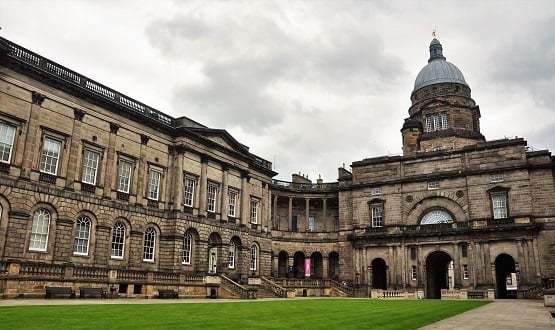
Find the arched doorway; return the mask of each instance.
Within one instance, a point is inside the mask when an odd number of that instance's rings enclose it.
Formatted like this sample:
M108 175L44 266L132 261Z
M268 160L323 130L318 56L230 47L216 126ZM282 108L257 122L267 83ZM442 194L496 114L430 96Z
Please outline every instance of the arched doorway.
M381 258L376 258L371 262L372 270L372 289L378 289L387 290L387 266L385 261Z
M516 298L517 286L516 269L516 265L514 259L509 255L504 253L497 256L495 260L496 286L496 298L499 299Z
M287 277L288 269L288 259L289 257L287 252L283 251L281 251L278 255L278 277L283 277L283 278Z
M339 275L339 256L337 252L331 252L328 257L328 277L332 279L337 279Z
M426 298L431 299L441 299L441 289L449 289L454 278L453 274L452 259L446 252L440 251L437 251L430 253L426 259Z
M305 257L304 253L299 251L294 254L293 277L298 278L304 278L305 274L304 268L305 264Z
M323 258L320 252L313 252L311 255L310 259L311 263L311 277L314 278L318 278L318 279L323 277Z
M218 271L218 258L220 254L218 250L221 246L222 241L220 235L217 233L213 233L209 235L208 244L208 273L212 274L216 274Z

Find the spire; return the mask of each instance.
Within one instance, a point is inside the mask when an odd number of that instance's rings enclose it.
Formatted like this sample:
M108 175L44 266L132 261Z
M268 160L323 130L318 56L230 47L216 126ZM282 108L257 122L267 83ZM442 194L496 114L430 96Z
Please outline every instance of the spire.
M434 37L430 44L429 48L430 52L430 57L428 61L429 62L434 61L432 60L440 59L444 60L447 59L443 56L442 51L442 46L438 39Z

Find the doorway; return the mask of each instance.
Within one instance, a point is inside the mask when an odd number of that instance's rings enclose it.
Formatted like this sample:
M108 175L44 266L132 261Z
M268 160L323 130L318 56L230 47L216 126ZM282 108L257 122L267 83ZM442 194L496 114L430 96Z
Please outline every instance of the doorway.
M434 251L426 259L426 298L431 299L441 299L441 289L448 289L452 287L453 275L452 258L446 252L440 251Z

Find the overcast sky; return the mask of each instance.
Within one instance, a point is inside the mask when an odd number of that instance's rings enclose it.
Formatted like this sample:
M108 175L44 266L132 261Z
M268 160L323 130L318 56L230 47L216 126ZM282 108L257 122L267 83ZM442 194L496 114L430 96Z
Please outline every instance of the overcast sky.
M401 153L401 126L410 105L410 96L416 75L427 62L432 29L436 28L447 60L460 68L481 111L481 130L488 140L518 136L525 137L533 148L555 150L555 1L452 1L425 2L357 1L252 1L248 2L170 1L19 1L1 0L0 5L0 35L173 116L187 116L210 127L224 128L255 153L273 162L280 179L289 179L292 172L307 173L312 180L321 174L327 182L337 179L337 167L369 157Z

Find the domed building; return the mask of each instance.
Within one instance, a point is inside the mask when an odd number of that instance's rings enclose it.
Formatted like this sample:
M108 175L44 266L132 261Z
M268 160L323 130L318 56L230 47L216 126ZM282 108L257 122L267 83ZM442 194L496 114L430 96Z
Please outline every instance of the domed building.
M359 296L375 298L405 298L478 299L530 297L555 284L555 159L548 150L530 151L522 138L486 141L480 130L480 110L461 71L444 57L441 42L432 39L429 60L416 78L407 117L401 127L403 155L367 158L339 168L337 182L312 181L300 174L293 174L290 182L276 180L272 164L255 154L223 129L211 128L186 117L172 117L6 39L0 37L0 298L78 295L82 297L219 297L240 298L310 296Z

